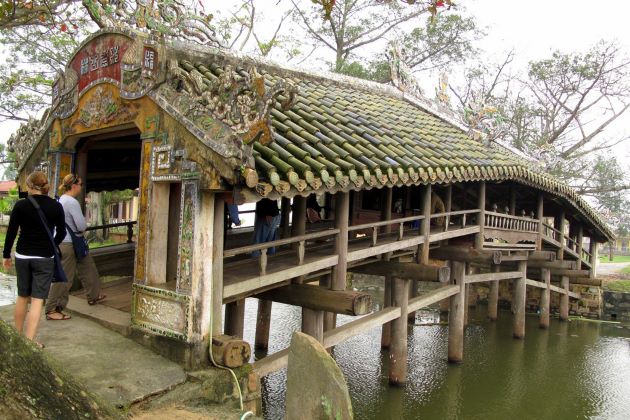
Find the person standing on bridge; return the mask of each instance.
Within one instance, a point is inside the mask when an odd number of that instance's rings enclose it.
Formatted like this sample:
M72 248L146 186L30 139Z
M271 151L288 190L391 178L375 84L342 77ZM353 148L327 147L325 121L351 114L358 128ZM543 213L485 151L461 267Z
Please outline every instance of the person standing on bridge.
M62 206L47 195L49 189L47 177L43 172L37 171L30 174L26 180L28 193L41 210L43 217L39 215L35 205L28 199L22 199L16 202L11 213L3 250L3 265L6 270L12 267L11 252L19 228L19 234L15 254L15 260L18 295L14 311L15 328L42 349L43 345L35 341L44 301L48 297L51 284L55 270L53 241L56 246L60 244L66 234L64 226L64 212ZM54 227L56 232L52 242L51 233ZM46 232L45 228L49 228L50 232ZM30 299L30 311L28 308Z
M70 317L62 311L66 308L69 298L69 292L77 275L82 284L87 296L88 304L95 305L107 297L101 294L101 283L99 274L91 255L76 255L72 240L72 234L82 240L87 226L81 207L76 198L81 194L83 184L82 179L75 174L67 174L58 190L60 196L59 201L63 207L65 215L65 227L68 232L60 246L62 254L62 265L68 279L68 283L52 283L50 290L49 297L46 303L46 320L64 320Z

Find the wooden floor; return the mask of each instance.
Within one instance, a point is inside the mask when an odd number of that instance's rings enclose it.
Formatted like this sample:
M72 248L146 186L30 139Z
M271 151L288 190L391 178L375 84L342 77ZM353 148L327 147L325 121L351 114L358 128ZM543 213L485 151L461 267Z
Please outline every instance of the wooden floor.
M100 304L122 311L130 313L131 312L132 292L132 277L125 277L120 279L108 282L102 284L101 293L107 296L106 299L99 303ZM85 295L83 289L71 293L74 295L85 298Z

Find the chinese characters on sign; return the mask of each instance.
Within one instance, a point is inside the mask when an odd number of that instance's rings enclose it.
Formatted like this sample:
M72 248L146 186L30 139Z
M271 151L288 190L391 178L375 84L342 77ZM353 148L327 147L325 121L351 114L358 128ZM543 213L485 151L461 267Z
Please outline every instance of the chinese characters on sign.
M142 71L144 76L149 76L149 77L157 71L158 61L157 52L152 48L145 46L143 52L143 58Z
M119 62L119 46L117 45L102 51L91 54L81 59L80 68L80 75L82 76L99 69L100 68L104 68Z

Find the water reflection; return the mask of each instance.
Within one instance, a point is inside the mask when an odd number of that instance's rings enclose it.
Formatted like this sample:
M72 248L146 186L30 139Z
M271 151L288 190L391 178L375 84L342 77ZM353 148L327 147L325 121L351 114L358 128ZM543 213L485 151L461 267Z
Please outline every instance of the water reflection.
M0 273L0 306L10 305L16 302L17 291L16 282L14 277L8 276Z
M415 322L409 329L409 382L399 389L388 385L388 353L380 350L380 328L375 328L336 346L333 355L347 379L356 419L482 418L487 419L523 418L551 419L566 418L627 418L630 410L630 331L613 325L578 321L566 323L552 318L549 330L540 330L537 316L527 316L525 340L512 339L512 317L508 310L500 312L497 322L487 322L485 306L470 311L470 323L466 329L464 363L460 366L447 364L447 326L439 325L439 316L433 312L418 312ZM299 330L301 314L298 308L274 303L270 336L270 353L288 347L292 332ZM286 371L281 371L268 376L263 383L265 417L271 419L283 418ZM251 299L246 302L246 340L253 343L257 300ZM340 324L354 318L341 316ZM382 298L382 290L375 293L375 299Z

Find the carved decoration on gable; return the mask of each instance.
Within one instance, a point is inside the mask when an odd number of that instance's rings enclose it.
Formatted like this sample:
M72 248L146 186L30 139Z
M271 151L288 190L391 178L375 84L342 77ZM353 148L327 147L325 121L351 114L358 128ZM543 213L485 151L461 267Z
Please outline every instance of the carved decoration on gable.
M104 125L110 124L115 121L125 122L133 120L139 114L139 104L132 102L118 101L114 98L111 90L104 89L99 85L91 99L82 106L80 110L79 117L72 124L73 127L79 125L85 128L98 127Z
M42 120L32 119L32 118L20 126L16 132L11 135L7 143L9 150L14 152L16 156L17 166L20 167L37 144L41 136Z
M181 82L185 91L192 95L194 100L185 104L187 109L179 110L194 121L206 118L210 115L228 126L241 137L242 141L247 144L257 140L266 145L272 141L271 127L269 113L274 105L278 100L283 110L290 108L295 103L297 88L292 82L280 81L269 89L266 88L263 76L259 74L255 67L251 67L248 73L241 72L237 73L230 65L226 65L220 75L208 84L203 78L202 74L189 63L183 63L189 71L184 70L176 60L171 60L168 65L169 76L174 84Z
M197 168L196 162L187 159L186 149L173 150L173 146L169 144L155 145L152 150L151 169L151 181L180 181L184 179L192 179L200 177Z
M53 117L58 118L65 118L72 114L76 109L78 105L78 91L77 87L78 83L78 77L76 72L69 66L64 73L60 73L54 83L52 89L52 101Z
M158 79L162 67L160 59L161 54L156 42L151 39L137 38L123 56L121 67L122 74L121 87L121 97L128 99L134 99L145 95L154 87Z

